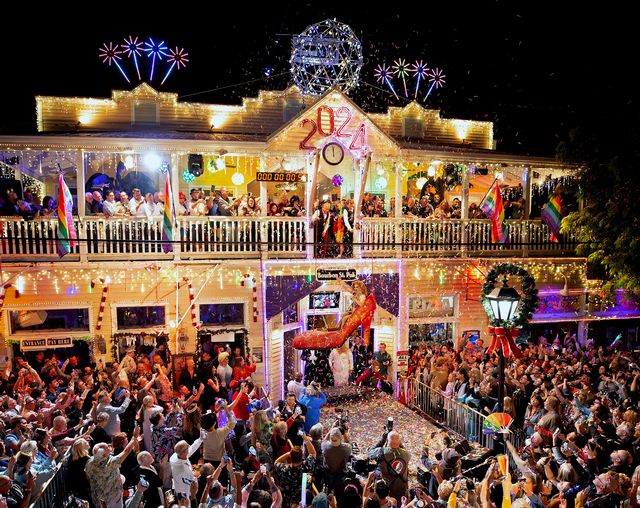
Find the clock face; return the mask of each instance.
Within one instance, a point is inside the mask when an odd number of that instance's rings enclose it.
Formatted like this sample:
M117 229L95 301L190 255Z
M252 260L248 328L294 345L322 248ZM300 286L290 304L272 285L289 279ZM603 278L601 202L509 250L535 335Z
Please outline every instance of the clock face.
M323 157L328 164L333 165L339 165L343 161L344 157L344 149L340 144L333 142L326 144L322 151Z

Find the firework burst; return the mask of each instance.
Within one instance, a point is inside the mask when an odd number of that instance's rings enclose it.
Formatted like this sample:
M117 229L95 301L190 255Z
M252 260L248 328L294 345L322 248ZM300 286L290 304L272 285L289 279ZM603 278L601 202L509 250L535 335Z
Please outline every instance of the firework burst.
M385 64L381 64L375 69L374 74L377 80L382 84L386 84L392 92L398 100L398 96L392 84L391 79L393 76L393 72L390 67Z
M429 70L427 64L421 60L415 63L410 69L416 79L416 85L414 95L414 99L417 99L417 96L420 85L421 80L426 80L428 76Z
M171 64L162 81L161 85L164 83L171 73L173 71L174 67L179 70L182 67L186 67L186 65L189 61L188 54L183 48L176 47L174 51L170 49L168 55L167 59L167 63Z
M446 82L444 78L447 77L443 73L443 71L437 68L435 68L429 72L429 78L430 86L424 100L427 99L434 88L437 89L443 87Z
M396 76L401 78L403 82L404 89L405 95L405 99L408 95L406 80L409 74L409 66L407 62L403 59L399 59L394 62L393 71Z
M151 58L152 62L150 74L150 81L152 81L155 68L156 59L161 60L163 56L167 56L167 47L163 41L158 43L154 42L152 38L148 38L150 39L145 43L145 47L144 51L146 52L148 57Z
M124 43L121 46L122 50L129 58L133 59L139 80L142 80L141 75L139 67L138 57L142 56L143 46L142 41L138 41L138 37L130 36L124 39Z
M130 83L129 79L119 62L121 58L122 51L120 50L118 45L111 42L108 43L103 43L103 47L99 49L99 58L101 58L103 62L108 64L110 67L113 63L119 70L128 83Z

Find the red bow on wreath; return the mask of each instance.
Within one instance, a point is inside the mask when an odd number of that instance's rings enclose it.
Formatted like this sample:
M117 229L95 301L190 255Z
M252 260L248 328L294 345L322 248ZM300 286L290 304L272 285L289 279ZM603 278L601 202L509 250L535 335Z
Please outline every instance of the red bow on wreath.
M518 329L514 328L512 329L501 327L496 327L488 326L488 332L492 339L487 351L488 355L501 348L505 357L508 358L512 353L515 358L523 358L524 354L515 343L514 339L518 336Z

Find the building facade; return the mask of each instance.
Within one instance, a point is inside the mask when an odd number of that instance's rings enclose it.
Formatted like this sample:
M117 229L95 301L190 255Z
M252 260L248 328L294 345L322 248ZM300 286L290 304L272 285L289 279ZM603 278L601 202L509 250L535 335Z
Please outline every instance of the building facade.
M570 186L575 170L552 159L518 156L495 151L492 123L442 118L437 110L427 110L414 103L382 113L366 113L337 89L317 98L303 97L296 88L265 92L236 106L180 102L176 94L158 92L144 83L130 91L114 91L110 99L36 97L38 136L0 136L0 190L5 201L9 189L26 200L51 196L57 201L58 171L62 171L75 200L74 220L79 240L71 253L59 259L56 249L57 220L45 215L2 216L1 276L5 294L0 319L6 359L15 352L72 346L83 340L104 363L117 358L128 344L160 345L173 354L199 352L202 341L234 343L247 348L259 362L257 375L276 394L282 394L285 379L300 367L300 353L291 347L292 340L299 331L336 326L351 303L343 281L362 280L378 302L372 326L373 343L385 342L392 356L408 350L411 344L432 340L459 340L486 333L487 316L478 300L484 275L494 263L506 261L523 265L535 276L542 298L534 323L565 323L585 335L588 322L602 318L638 316L635 302L617 302L609 306L593 300L584 258L575 257L571 235L551 241L549 228L539 219L540 208L559 185ZM161 202L168 171L178 214L173 228L173 252L162 250L162 216L151 213L117 214L108 218L96 211L96 203L110 191L125 191L130 199L135 188ZM491 221L477 218L477 208L497 180L514 219L507 220L507 243L491 243ZM342 249L313 218L318 202L354 201ZM235 203L244 214L224 215L225 203ZM421 197L437 209L419 214ZM452 209L442 211L440 202L456 203Z

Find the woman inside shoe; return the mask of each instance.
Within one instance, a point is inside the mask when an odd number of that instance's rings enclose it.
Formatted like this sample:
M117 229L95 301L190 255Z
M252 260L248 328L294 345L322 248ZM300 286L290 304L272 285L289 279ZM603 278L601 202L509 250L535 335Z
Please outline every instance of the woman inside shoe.
M331 349L339 347L346 341L351 334L359 325L363 325L363 336L365 347L369 342L371 322L377 305L373 294L369 294L365 285L362 281L354 281L351 287L339 280L337 281L342 284L352 293L352 301L355 305L355 308L351 314L344 316L339 330L328 331L324 330L312 330L301 333L294 338L293 347L297 349Z

